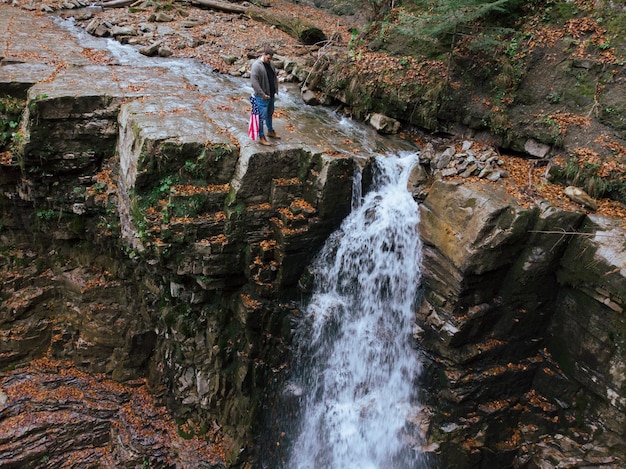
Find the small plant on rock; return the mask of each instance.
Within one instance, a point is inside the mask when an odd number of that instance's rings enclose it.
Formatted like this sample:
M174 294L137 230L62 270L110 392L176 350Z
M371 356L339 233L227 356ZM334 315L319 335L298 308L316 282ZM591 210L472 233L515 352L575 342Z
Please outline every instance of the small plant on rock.
M25 101L12 97L0 97L0 151L8 149L11 145L18 131L19 122L21 114L25 106Z

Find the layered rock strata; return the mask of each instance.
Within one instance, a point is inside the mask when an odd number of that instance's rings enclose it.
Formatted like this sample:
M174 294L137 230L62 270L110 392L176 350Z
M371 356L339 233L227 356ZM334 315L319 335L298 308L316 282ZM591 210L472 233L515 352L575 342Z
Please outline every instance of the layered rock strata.
M421 207L420 233L424 241L424 296L417 310L420 343L426 364L424 401L436 403L432 439L438 446L435 459L441 467L544 467L548 461L565 461L587 467L624 467L624 453L624 323L626 236L623 224L616 220L558 209L546 202L526 209L494 185L443 181L435 182Z

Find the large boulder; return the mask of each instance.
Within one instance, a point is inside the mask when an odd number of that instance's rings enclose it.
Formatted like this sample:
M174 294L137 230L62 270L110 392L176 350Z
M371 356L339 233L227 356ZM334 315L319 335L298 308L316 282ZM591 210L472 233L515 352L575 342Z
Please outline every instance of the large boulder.
M533 211L521 208L513 197L509 196L497 186L438 181L433 185L421 209L420 235L427 245L436 247L443 257L463 274L482 274L512 262L518 255L529 224L534 215Z

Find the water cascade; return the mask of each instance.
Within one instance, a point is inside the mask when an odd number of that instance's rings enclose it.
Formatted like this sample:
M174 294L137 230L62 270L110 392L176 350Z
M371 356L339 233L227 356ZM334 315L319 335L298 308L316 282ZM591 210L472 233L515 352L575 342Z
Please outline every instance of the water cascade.
M411 343L413 308L420 282L421 245L417 232L419 217L417 205L407 190L408 177L417 159L417 154L380 156L375 160L373 187L346 219L339 230L330 237L314 264L315 289L296 339L301 351L301 370L295 386L301 387L303 404L301 423L288 465L290 469L330 468L335 469L420 468L420 456L410 443L408 420L416 414L416 380L421 365Z

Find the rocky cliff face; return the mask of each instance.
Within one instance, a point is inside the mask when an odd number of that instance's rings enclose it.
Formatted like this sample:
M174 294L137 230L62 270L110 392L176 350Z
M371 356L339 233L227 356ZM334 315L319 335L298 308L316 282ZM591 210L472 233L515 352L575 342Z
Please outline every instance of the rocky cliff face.
M527 209L493 186L436 181L421 207L420 233L425 242L424 263L424 296L416 313L422 329L418 336L427 361L426 400L436 406L434 440L440 445L437 458L443 467L544 467L549 461L594 467L622 467L624 463L624 307L626 246L623 225L616 220L564 211L545 203Z
M279 121L283 141L270 149L261 149L247 140L247 90L222 77L192 82L182 74L155 67L94 65L73 41L56 41L36 50L54 55L47 65L30 62L36 43L7 41L24 27L50 28L50 22L1 5L4 43L0 74L0 92L25 101L19 150L2 159L2 283L0 364L4 370L2 388L12 390L23 365L40 356L68 360L86 370L126 382L145 376L179 423L179 433L226 436L227 453L221 461L245 460L264 410L288 369L291 320L298 314L301 276L313 255L350 209L352 178L356 165L366 165L366 149L404 145L363 132L356 143L316 115L287 109L290 118ZM567 461L588 466L623 467L626 388L624 384L625 231L619 221L562 210L543 202L528 207L504 193L497 183L447 180L437 163L447 149L437 148L416 170L412 191L422 200L420 234L425 244L423 296L415 307L420 332L415 336L426 365L422 385L432 462L442 467L544 467L544 461ZM39 461L45 454L22 435L6 434L3 440L14 446L1 456L15 464ZM115 449L117 463L131 465L163 458L145 445L127 443ZM97 438L89 443L103 448L119 440L119 428L107 425L117 414L94 408L101 416ZM1 419L22 413L13 392L0 392ZM123 405L130 398L118 391L112 407ZM73 438L60 436L69 449ZM130 430L122 440L134 441ZM39 426L45 436L51 427Z
M300 117L294 108L292 122L277 123L282 140L269 150L248 139L249 92L243 83L215 75L191 82L189 78L165 68L103 66L90 64L74 41L60 41L44 48L36 42L6 43L4 50L17 59L3 61L0 71L2 89L9 97L26 100L16 147L2 161L4 268L1 318L4 338L0 347L3 369L19 367L40 356L69 360L91 373L104 373L121 382L147 376L185 432L203 434L218 428L227 446L226 460L243 458L265 397L286 366L290 319L298 310L297 280L313 255L350 210L353 175L360 146L314 115ZM33 54L42 49L66 58L71 64L35 66L17 58ZM7 12L5 27L14 35L31 20L20 10L3 7ZM15 461L30 462L40 454L28 447ZM373 130L362 144L371 145L379 138ZM48 20L37 18L36 28L52 28ZM7 410L16 403L5 399ZM24 438L14 444L30 445ZM98 440L106 444L105 433Z

